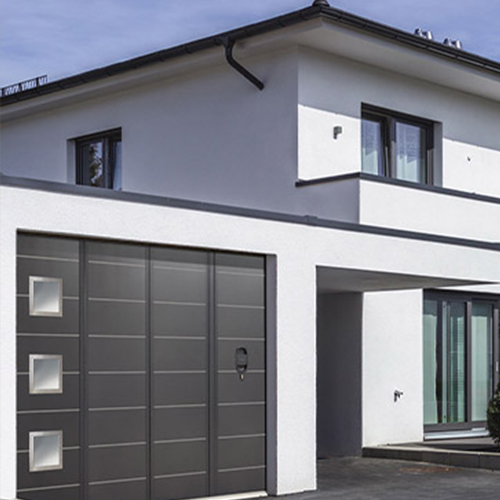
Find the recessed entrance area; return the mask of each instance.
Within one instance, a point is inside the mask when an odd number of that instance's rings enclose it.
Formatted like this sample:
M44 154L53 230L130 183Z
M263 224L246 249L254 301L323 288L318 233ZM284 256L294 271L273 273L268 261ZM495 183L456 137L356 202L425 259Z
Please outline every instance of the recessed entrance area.
M18 236L18 498L29 500L169 500L266 491L266 341L265 256L239 254L135 244L28 235ZM33 276L47 278L40 282L58 283L63 291L61 315L31 315L29 292Z

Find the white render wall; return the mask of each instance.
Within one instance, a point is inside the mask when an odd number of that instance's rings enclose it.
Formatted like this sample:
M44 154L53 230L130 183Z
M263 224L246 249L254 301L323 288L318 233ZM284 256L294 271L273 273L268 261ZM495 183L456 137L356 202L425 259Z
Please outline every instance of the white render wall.
M304 48L299 53L299 157L298 171L300 179L310 179L361 171L361 104L363 103L405 113L430 120L442 125L438 127L437 134L442 134L442 183L443 187L500 197L500 139L498 133L500 126L500 102L478 97L441 86L322 52ZM333 140L333 126L343 126L343 132L337 140Z
M270 469L277 472L269 481L269 493L283 494L314 489L316 482L316 266L336 267L408 274L421 278L423 287L427 277L443 278L451 284L453 280L500 281L500 253L486 250L347 231L143 204L9 187L0 187L0 240L1 244L0 317L0 465L0 499L11 499L15 497L16 479L16 444L15 440L16 388L15 346L16 328L15 312L16 232L20 230L86 237L97 237L139 242L258 253L274 256L276 261L276 296L275 367L276 377L269 381L269 393L277 410L269 416L269 456L276 458ZM421 361L418 349L411 364L417 366ZM386 376L388 380L398 382L391 373L396 364ZM411 317L418 312L418 306L412 306Z
M0 170L8 175L74 184L75 162L71 151L72 139L116 128L122 128L123 191L287 212L295 189L297 156L296 135L297 111L297 58L295 49L245 59L237 50L234 55L251 71L264 81L266 88L260 91L226 63L222 47L205 55L213 61L209 69L194 65L182 74L164 75L166 63L157 65L158 76L153 82L136 86L129 90L106 92L106 79L87 99L61 105L56 103L47 111L12 120L3 118L0 157ZM1 110L7 115L15 104Z
M365 293L363 302L362 381L362 436L363 446L416 442L423 440L423 383L422 290L414 291L380 292ZM396 403L394 400L394 390L402 391L403 395Z

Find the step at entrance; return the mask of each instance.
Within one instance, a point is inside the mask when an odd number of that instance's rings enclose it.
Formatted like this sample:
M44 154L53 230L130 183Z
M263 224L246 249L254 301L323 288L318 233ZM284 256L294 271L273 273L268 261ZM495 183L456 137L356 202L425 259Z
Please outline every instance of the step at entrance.
M29 500L151 500L170 500L266 490L265 257L161 247L30 235L18 236L18 498Z

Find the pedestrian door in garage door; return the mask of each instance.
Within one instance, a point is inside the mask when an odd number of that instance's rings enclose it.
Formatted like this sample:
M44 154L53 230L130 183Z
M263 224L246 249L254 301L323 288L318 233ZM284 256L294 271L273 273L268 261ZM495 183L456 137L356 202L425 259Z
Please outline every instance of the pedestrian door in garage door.
M166 500L262 490L266 489L265 374L265 259L259 256L27 235L20 235L18 241L18 498L30 500Z

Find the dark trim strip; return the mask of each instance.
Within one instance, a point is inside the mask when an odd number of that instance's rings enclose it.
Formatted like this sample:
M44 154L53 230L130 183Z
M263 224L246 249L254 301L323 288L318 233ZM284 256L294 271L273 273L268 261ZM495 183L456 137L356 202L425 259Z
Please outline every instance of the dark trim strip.
M323 184L355 179L359 179L361 175L359 172L352 172L354 173L343 174L323 177L311 179L307 180L299 179L295 182L295 187L305 187L313 185Z
M375 175L362 172L355 172L353 173L317 178L309 180L296 180L295 187L305 187L313 185L339 182L347 180L357 179L359 180L391 185L435 193L466 199L488 203L496 204L500 204L500 198L496 197L468 192L437 186L406 181L393 178Z
M137 69L170 59L195 53L207 49L217 47L219 37L228 37L236 41L259 35L316 18L322 18L418 49L427 51L435 55L485 71L500 75L500 63L484 57L448 46L436 41L426 39L412 34L335 8L323 6L312 6L273 18L222 33L218 35L201 39L171 48L162 50L72 76L31 89L6 96L0 99L0 106L12 104L17 102L67 89L87 83L124 73L130 70Z
M22 188L54 193L97 198L191 210L287 223L313 226L360 233L430 242L482 249L500 252L500 242L489 242L478 240L380 227L320 218L309 215L298 215L248 208L217 204L206 202L187 200L134 193L92 187L13 177L0 174L0 186Z

